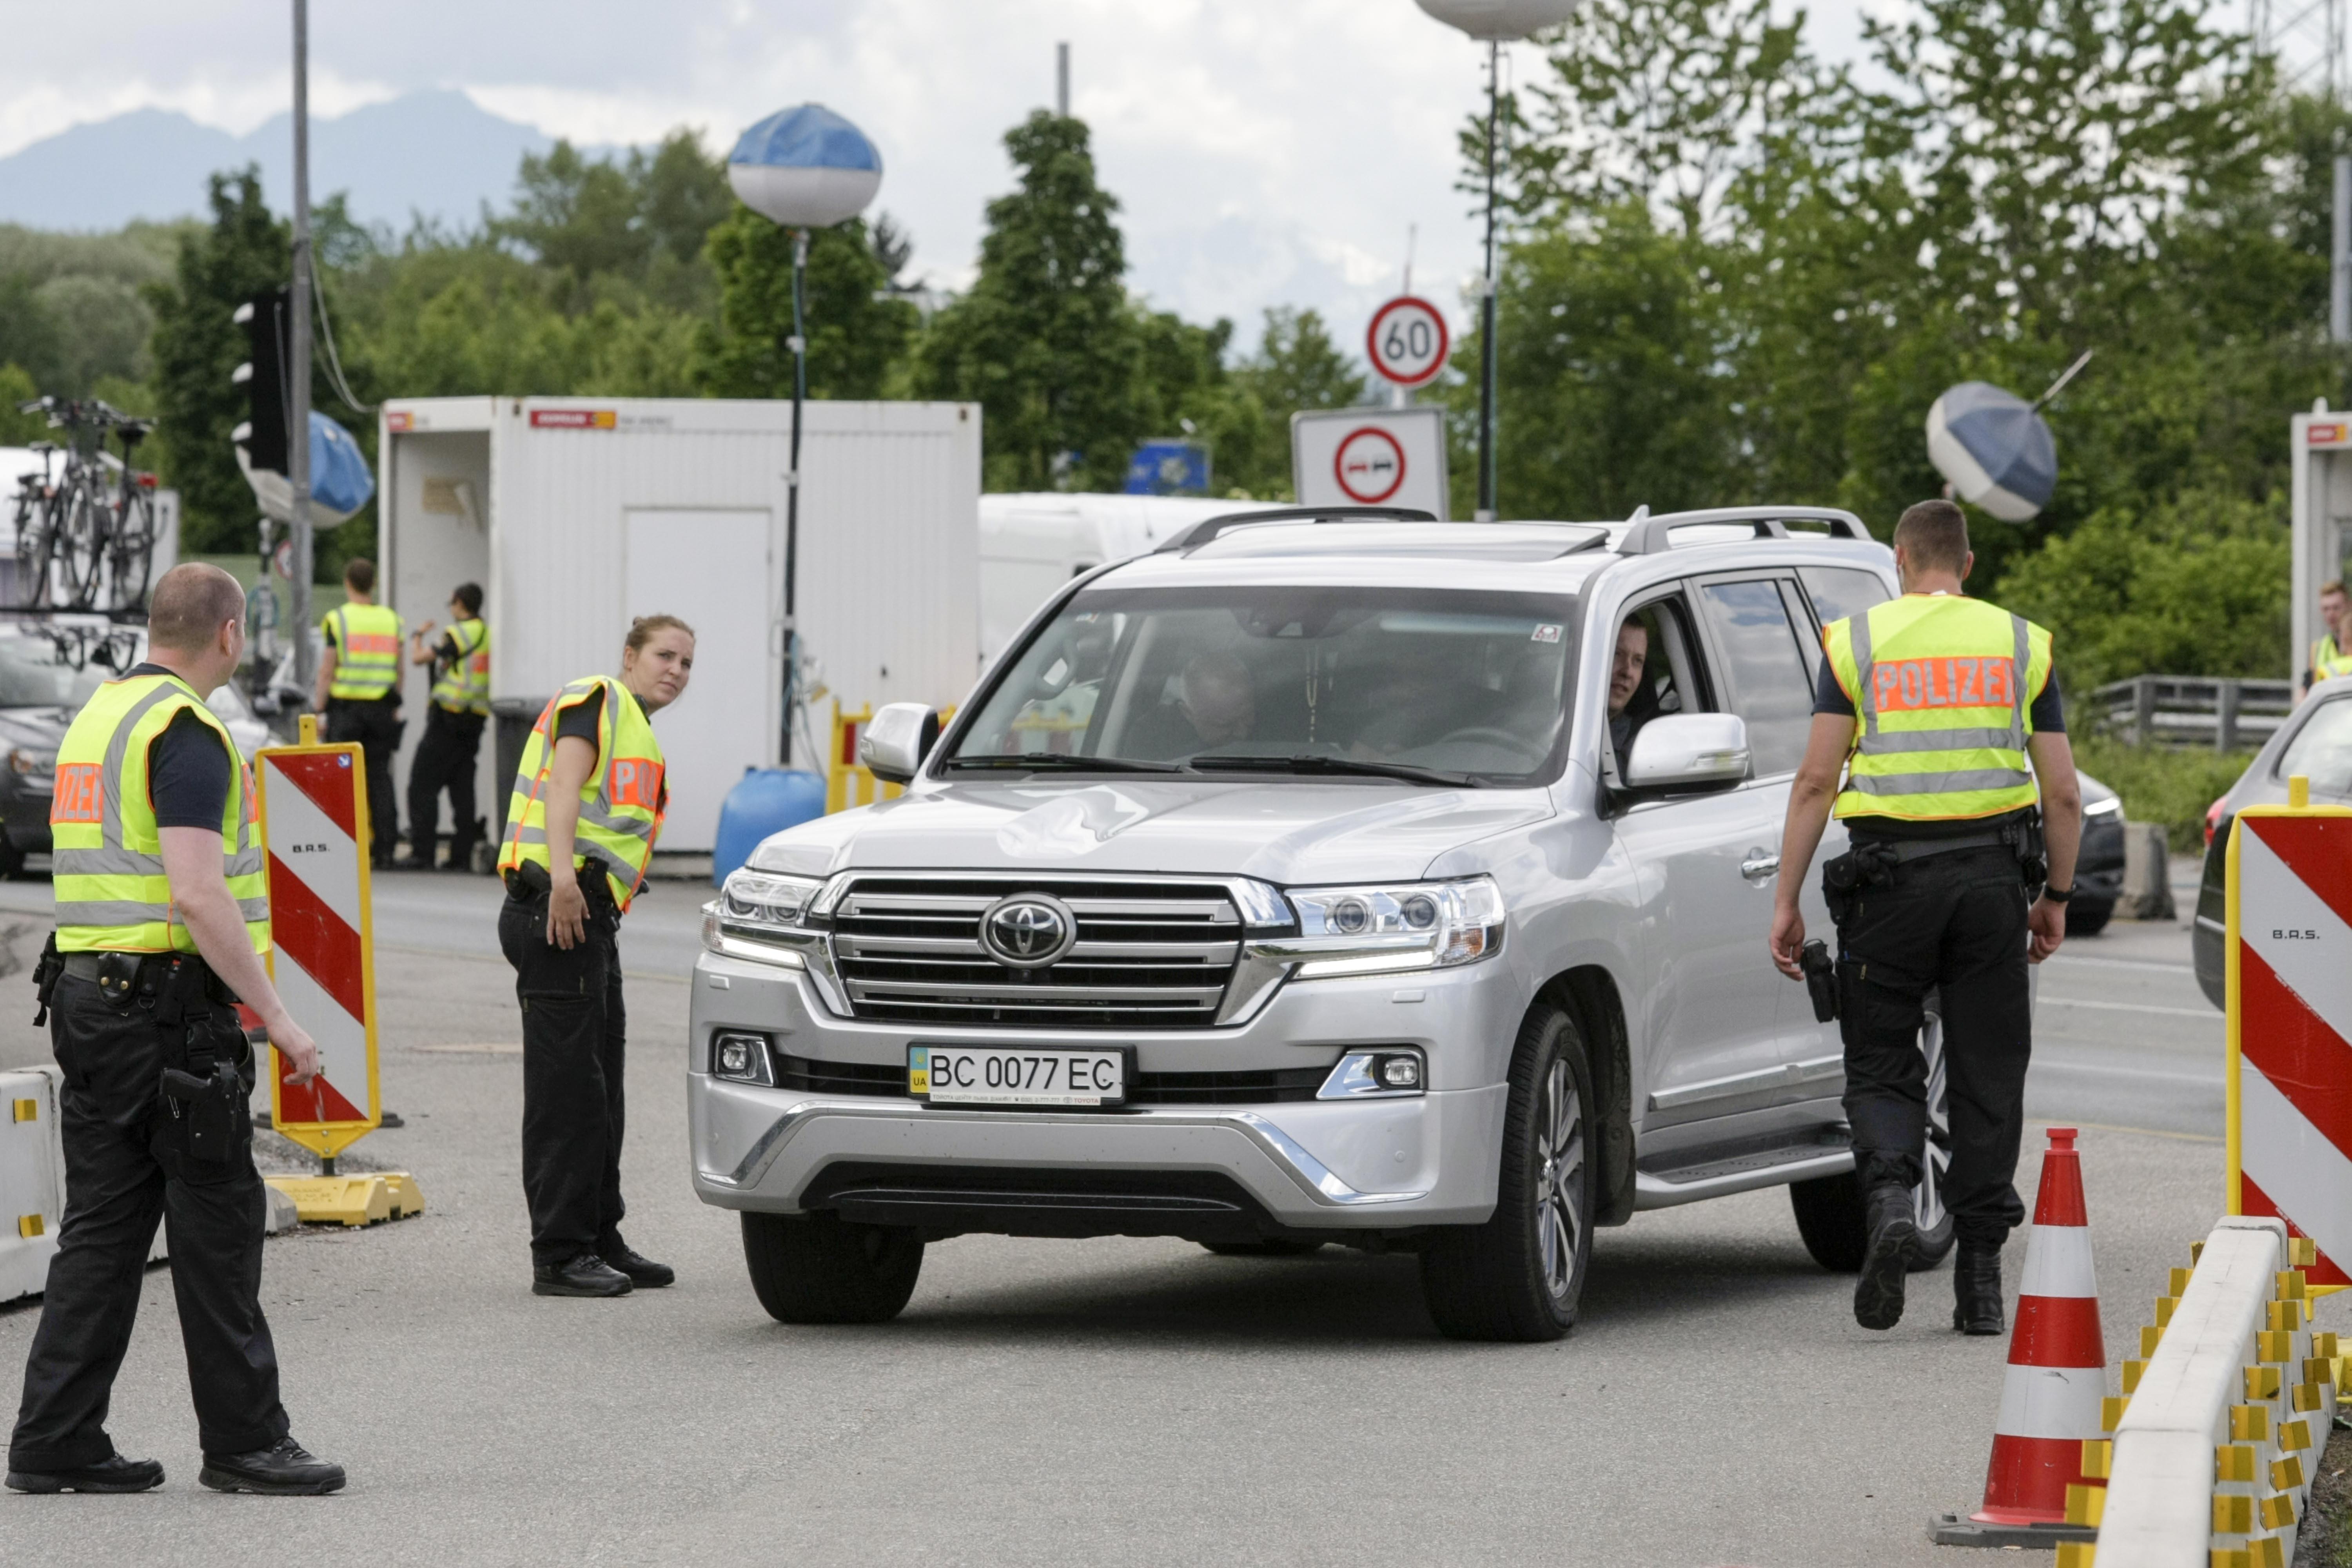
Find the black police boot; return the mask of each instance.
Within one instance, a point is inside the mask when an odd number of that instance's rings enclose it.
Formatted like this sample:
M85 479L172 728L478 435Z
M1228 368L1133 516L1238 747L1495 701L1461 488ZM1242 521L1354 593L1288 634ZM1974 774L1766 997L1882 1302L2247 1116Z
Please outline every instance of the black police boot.
M649 1289L666 1287L674 1283L676 1276L672 1267L653 1261L637 1253L615 1234L598 1248L598 1256L609 1268L625 1275L635 1287Z
M203 1485L216 1491L282 1496L317 1496L340 1490L346 1483L344 1468L312 1456L289 1435L265 1449L233 1456L206 1454L198 1479Z
M1953 1327L1969 1336L1998 1336L2005 1330L2000 1247L1973 1244L1964 1238L1958 1242L1954 1271L1955 1302Z
M596 1253L583 1253L559 1265L535 1265L532 1289L534 1295L590 1298L607 1298L627 1295L634 1286L630 1277L607 1265Z
M4 1481L8 1489L26 1493L136 1493L158 1487L165 1480L163 1467L154 1460L131 1460L118 1453L95 1465L60 1470L41 1472L9 1470Z
M1861 1326L1874 1330L1889 1330L1900 1321L1904 1308L1904 1293L1910 1258L1918 1239L1912 1191L1899 1184L1874 1187L1865 1198L1866 1248L1854 1294L1854 1318Z

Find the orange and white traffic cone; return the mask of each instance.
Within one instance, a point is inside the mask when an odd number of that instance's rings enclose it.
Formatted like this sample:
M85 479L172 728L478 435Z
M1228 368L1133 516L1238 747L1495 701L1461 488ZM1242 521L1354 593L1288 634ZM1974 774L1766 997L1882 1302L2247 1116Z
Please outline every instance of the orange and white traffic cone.
M2095 1530L2066 1522L2067 1488L2084 1483L2083 1443L2105 1436L2101 1417L2106 1367L2075 1129L2051 1128L2029 1242L1982 1506L1963 1521L1946 1514L1931 1523L1930 1533L1939 1543L2050 1549L2061 1542L2095 1539Z

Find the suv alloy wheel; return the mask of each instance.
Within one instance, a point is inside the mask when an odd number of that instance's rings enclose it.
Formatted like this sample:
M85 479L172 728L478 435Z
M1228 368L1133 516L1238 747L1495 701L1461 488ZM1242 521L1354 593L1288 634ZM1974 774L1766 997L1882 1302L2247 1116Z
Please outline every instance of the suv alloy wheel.
M1527 1342L1559 1339L1574 1325L1589 1265L1594 1188L1588 1116L1592 1096L1584 1041L1572 1016L1554 1005L1539 1002L1522 1022L1512 1060L1495 1213L1484 1226L1443 1227L1424 1244L1420 1258L1427 1308L1442 1333L1454 1339Z

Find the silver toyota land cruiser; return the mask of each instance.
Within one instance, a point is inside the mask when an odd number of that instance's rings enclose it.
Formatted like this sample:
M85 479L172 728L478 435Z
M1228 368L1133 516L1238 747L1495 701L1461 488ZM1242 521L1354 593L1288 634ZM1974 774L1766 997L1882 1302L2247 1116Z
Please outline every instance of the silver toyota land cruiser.
M1618 524L1450 523L1360 510L1246 514L1203 522L1153 553L1089 573L1045 605L949 726L919 704L885 708L866 729L863 760L906 794L772 837L708 908L693 991L688 1083L696 1192L740 1214L748 1267L762 1306L788 1322L883 1321L908 1300L927 1244L958 1235L1180 1237L1223 1254L1286 1255L1329 1244L1417 1252L1428 1310L1444 1333L1470 1340L1546 1341L1574 1323L1593 1232L1645 1209L1788 1184L1804 1242L1826 1267L1856 1268L1863 1247L1835 1032L1765 953L1788 784L1805 746L1823 625L1894 592L1892 557L1850 513L1785 506L1646 517ZM1950 1245L1931 1145L1918 1266ZM1805 896L1810 926L1829 929L1817 889Z

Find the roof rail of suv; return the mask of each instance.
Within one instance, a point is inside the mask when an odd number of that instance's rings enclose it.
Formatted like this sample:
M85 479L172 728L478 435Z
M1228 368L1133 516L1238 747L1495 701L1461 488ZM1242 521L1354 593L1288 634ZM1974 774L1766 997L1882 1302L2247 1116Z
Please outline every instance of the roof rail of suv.
M1433 522L1439 521L1430 512L1418 509L1362 506L1335 506L1276 509L1223 514L1195 523L1156 548L1153 553L1184 552L1210 542L1228 530L1246 524L1268 522L1347 522L1368 521Z
M1619 554L1635 555L1664 552L1673 547L1671 534L1675 529L1709 524L1751 524L1757 538L1789 538L1785 521L1826 521L1830 537L1868 541L1873 537L1859 517L1844 510L1798 506L1728 507L1648 516L1646 506L1637 510L1618 550Z

